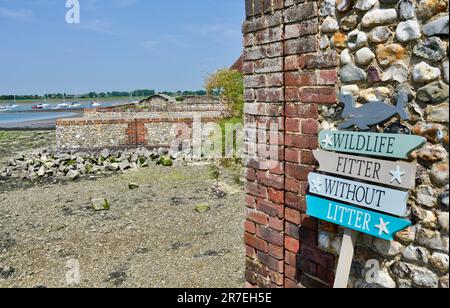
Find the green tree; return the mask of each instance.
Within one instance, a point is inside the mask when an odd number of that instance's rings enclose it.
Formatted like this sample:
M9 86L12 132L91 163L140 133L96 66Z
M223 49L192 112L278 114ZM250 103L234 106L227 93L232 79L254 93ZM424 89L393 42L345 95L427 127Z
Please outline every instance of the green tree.
M208 95L216 94L229 103L233 112L233 116L238 117L242 117L244 109L244 81L243 74L239 71L227 69L220 69L215 73L211 75L207 78L206 85L206 90Z

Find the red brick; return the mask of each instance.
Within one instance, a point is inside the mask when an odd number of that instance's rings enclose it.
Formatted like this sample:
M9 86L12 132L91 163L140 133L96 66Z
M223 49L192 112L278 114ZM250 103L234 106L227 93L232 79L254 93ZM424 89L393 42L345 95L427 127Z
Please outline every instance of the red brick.
M272 202L260 199L258 199L257 202L257 208L262 212L266 213L266 215L268 221L268 216L282 218L280 219L284 218L284 213L283 208L281 205L272 203Z
M246 185L246 189L249 194L257 197L266 198L267 196L267 188L261 185L260 185L253 183L247 182Z
M312 134L317 135L319 130L319 121L315 119L303 119L301 125L302 131L301 129L302 134Z
M316 218L308 216L307 214L303 213L301 215L302 217L300 227L312 230L317 230L318 224L318 222Z
M292 70L298 70L299 68L299 57L296 55L291 55L293 56L289 56L285 57L285 65L284 69L287 71Z
M267 242L255 236L248 233L245 233L244 240L245 240L245 244L254 248L255 248L260 251L267 252L268 250L268 246Z
M286 163L286 175L294 178L301 181L306 181L308 180L308 176L311 171L313 171L312 167L308 167L294 164L290 163Z
M302 88L300 91L300 101L303 103L315 103L332 104L336 104L337 102L336 89L334 88L324 88L317 87L315 88Z
M268 223L268 216L264 212L248 209L247 212L247 218L252 221L258 224L265 225L269 224Z
M284 268L284 261L282 260L278 260L270 256L266 253L264 253L260 251L257 252L257 257L258 259L262 264L267 266L268 268L278 272L282 273Z
M338 76L336 68L332 70L323 70L318 72L318 80L317 84L320 85L334 85L336 84L338 80Z
M301 132L301 120L298 118L286 118L285 126L287 132Z
M304 244L306 245L301 245L300 253L301 257L311 261L319 264L324 267L328 269L334 269L335 265L335 258L333 255L329 254L311 246Z
M300 184L301 182L295 179L291 178L287 178L285 181L285 187L286 191L297 194L300 192Z
M286 148L285 151L285 160L289 162L296 163L300 163L300 150L293 148Z
M289 207L300 210L302 206L302 202L304 199L304 197L298 196L298 195L287 192L286 191L285 198L285 204Z
M284 231L284 221L285 220L274 217L269 217L269 227L273 229L273 230L280 231L280 232Z
M245 245L246 256L252 258L252 259L256 258L256 250L252 247L248 245Z
M316 76L314 72L310 72L306 71L307 72L286 72L285 75L285 86L312 86L316 85Z
M284 187L284 177L281 175L274 174L269 172L270 171L258 171L257 176L258 182L264 185L264 186L271 187L277 189L283 189Z
M285 282L284 287L288 289L298 289L301 287L298 284L289 279L285 278Z
M256 226L254 222L247 220L244 224L245 231L251 234L255 234L256 232Z
M300 231L300 227L297 225L293 223L286 221L285 226L285 235L287 235L295 239L300 239L300 235L299 237Z
M288 265L285 265L285 276L290 279L292 280L296 280L297 278L297 272L296 268L293 267Z
M310 151L304 150L306 151L301 151L301 156L300 154L301 159L301 161L300 159L301 164L314 166L317 165L317 162L314 156L312 151Z
M283 246L279 246L272 244L269 243L269 254L273 257L279 260L284 260L284 248Z
M271 243L275 245L282 246L283 244L284 239L282 234L278 231L273 230L267 227L261 226L258 225L256 229L257 236L265 240L269 243Z
M317 149L318 145L318 143L317 136L313 135L302 135L286 134L285 139L285 145L302 149Z
M256 209L256 199L252 196L247 195L245 199L245 204L246 202L247 207Z
M280 190L277 190L272 188L268 188L268 199L272 202L278 204L283 204L284 202L284 191ZM284 189L284 186L283 187Z
M290 265L294 267L296 266L297 260L297 254L294 253L286 250L285 253L285 263Z
M285 91L285 100L288 101L296 102L300 101L300 93L298 88L286 88Z
M275 271L269 270L269 276L271 281L275 284L279 286L282 286L284 282L284 275Z
M288 208L286 208L285 211L285 219L288 221L297 225L300 225L301 221L301 215L300 211L294 209Z
M300 241L296 239L292 238L288 236L285 236L285 249L290 251L294 253L298 253L300 249Z

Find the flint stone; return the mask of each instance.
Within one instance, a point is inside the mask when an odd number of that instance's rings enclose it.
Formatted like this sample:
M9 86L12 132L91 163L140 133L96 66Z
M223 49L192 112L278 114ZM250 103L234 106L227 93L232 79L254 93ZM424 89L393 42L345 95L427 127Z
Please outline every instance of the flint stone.
M341 87L341 91L343 94L347 94L352 95L356 98L359 96L360 90L358 86L359 85L354 84L352 85L346 85Z
M386 257L392 257L397 255L403 252L404 248L404 246L398 242L394 241L388 241L381 239L377 238L373 241L374 243L375 251Z
M333 33L338 31L339 29L339 25L337 21L337 20L330 16L326 18L322 24L321 29L323 33Z
M436 81L423 87L418 90L417 95L417 99L422 102L427 103L432 103L434 104L439 103L449 98L449 86L443 82L441 81Z
M375 58L375 55L369 48L365 47L357 51L355 59L357 64L365 66L370 64Z
M370 11L364 15L361 22L363 27L372 27L370 26L389 24L395 22L397 19L397 13L396 9L377 9Z
M437 62L445 58L446 58L447 54L445 45L441 39L437 37L430 37L421 42L414 47L413 52L416 56L435 62Z
M401 63L395 63L387 70L383 73L382 80L383 81L389 81L391 80L396 81L400 83L404 83L408 80L409 72L408 67Z
M439 253L434 253L431 257L431 263L435 269L444 274L449 272L449 256L445 254Z
M437 275L431 271L425 268L422 268L414 266L411 269L411 278L414 284L420 287L427 288L438 288L439 286L439 279Z
M448 289L449 287L449 276L448 274L446 275L440 279L440 287L443 288Z
M345 65L348 64L353 63L353 56L350 52L349 49L344 49L346 50L343 50L340 56L341 64L341 65Z
M358 1L354 7L362 11L366 11L372 8L378 1L379 0L358 0Z
M448 15L441 17L428 23L423 27L423 31L427 36L440 35L449 35L449 15Z
M319 11L320 16L335 16L336 2L336 0L325 0L323 1L322 2Z
M449 61L445 61L442 66L443 66L443 73L444 79L447 84L449 84Z
M350 31L356 28L358 24L358 15L355 13L345 16L340 20L340 28L344 31Z
M368 37L371 42L377 43L381 43L386 41L391 37L393 33L392 32L388 27L384 26L378 26L370 31Z
M349 83L357 81L361 81L366 80L367 77L367 73L363 70L355 65L351 63L350 63L346 65L341 69L341 78L342 82L347 83Z
M430 186L428 185L422 185L417 188L416 196L416 200L418 204L431 208L433 208L437 203L437 198L435 190Z
M66 173L66 177L70 180L74 180L77 179L80 175L80 173L78 171L74 170L69 170L67 174Z
M427 110L427 120L429 121L441 123L449 123L449 104L447 103L443 103L443 104L436 106L428 106L426 112Z
M400 18L403 20L407 20L416 18L416 15L414 3L413 4L412 0L403 0L398 4Z
M361 48L367 46L368 41L367 38L367 34L364 32L360 31L356 29L348 34L348 48L351 50L356 50Z
M434 165L433 166L431 170L431 179L434 184L440 186L438 187L442 187L449 184L449 167L448 163L439 163Z
M368 81L371 83L377 83L382 81L382 71L376 66L369 66L369 67L367 70L368 77Z
M418 22L415 20L409 20L407 21L401 22L397 27L396 31L396 35L397 39L401 42L407 42L413 40L419 39L422 36Z
M353 9L354 5L354 0L336 0L336 7L339 12L344 13L345 13Z
M424 83L425 83L436 80L437 79L441 76L441 71L439 68L431 66L424 62L415 65L413 71L413 78L415 82Z
M378 62L383 66L387 66L392 64L398 61L404 60L406 57L406 51L401 45L397 44L387 44L389 45L379 44L376 51Z
M423 265L424 266L428 264L430 256L430 254L428 250L422 247L415 246L413 245L409 245L404 251L402 255L405 260L419 265Z
M428 229L420 228L419 229L417 235L417 241L419 244L429 248L435 250L441 251L447 253L449 252L449 241L448 236L445 236L441 235L439 231L433 231Z

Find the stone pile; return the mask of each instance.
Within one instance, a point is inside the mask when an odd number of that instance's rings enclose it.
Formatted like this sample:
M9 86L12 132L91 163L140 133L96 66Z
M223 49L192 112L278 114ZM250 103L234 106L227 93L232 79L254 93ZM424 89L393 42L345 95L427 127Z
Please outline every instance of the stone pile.
M164 149L155 150L151 151L144 148L121 151L113 151L106 149L99 153L85 153L55 152L51 149L47 149L29 154L21 154L8 161L6 166L0 169L0 177L7 178L19 178L31 180L58 177L64 177L70 180L74 180L84 175L97 175L123 171L130 169L143 168L155 163L165 166L172 166L174 158L168 155L168 150Z

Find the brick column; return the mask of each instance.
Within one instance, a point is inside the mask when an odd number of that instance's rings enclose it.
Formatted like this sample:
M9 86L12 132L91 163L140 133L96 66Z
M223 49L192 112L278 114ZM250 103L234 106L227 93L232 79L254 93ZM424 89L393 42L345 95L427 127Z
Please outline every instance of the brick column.
M319 109L322 104L336 104L337 54L333 52L322 53L318 50L319 28L318 0L303 1L293 0L246 0L246 20L243 27L245 52L244 57L246 120L247 125L278 123L278 142L270 147L268 138L252 140L248 138L249 143L256 141L258 150L262 148L266 150L258 152L259 161L249 160L246 171L247 209L247 220L245 225L246 263L246 278L248 287L329 287L334 281L335 257L317 249L318 222L306 215L305 195L307 190L307 176L316 164L311 151L317 147L317 136L319 129ZM264 155L267 149L278 152L278 160L269 166Z

